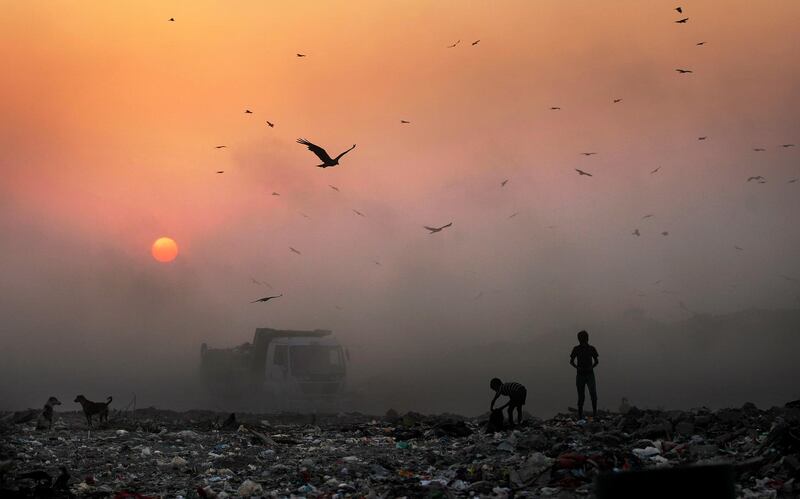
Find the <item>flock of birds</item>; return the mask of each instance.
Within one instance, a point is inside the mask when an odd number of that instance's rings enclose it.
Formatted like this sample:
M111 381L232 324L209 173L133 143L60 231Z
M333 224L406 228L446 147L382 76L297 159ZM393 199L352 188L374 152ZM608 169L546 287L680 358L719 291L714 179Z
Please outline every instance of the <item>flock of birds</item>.
M356 143L333 158L323 147L303 138L298 138L296 142L315 154L321 163L315 166L323 169L339 166L342 158L356 147ZM453 221L440 226L422 226L431 234L436 234L453 226ZM250 303L265 303L283 296L282 294L267 296L255 300ZM756 182L762 185L768 181L761 175L747 177L747 182ZM581 168L574 168L579 177L594 177L593 173ZM694 74L693 69L677 68L674 71L681 75ZM685 16L673 22L677 24L687 24L690 18ZM460 39L449 45L445 45L448 50L458 47L461 43ZM641 238L642 234L639 228L634 228L630 235ZM596 151L580 152L580 154L587 157L598 155ZM778 145L782 148L791 148L796 146L792 142ZM272 286L267 283L251 278L253 284ZM302 255L300 251L293 247L288 247L293 254ZM761 147L754 147L753 152L764 152L767 148ZM618 104L622 102L623 98L612 98L612 104ZM661 170L661 165L649 172L651 175L656 174ZM554 105L548 108L552 111L560 111L562 107ZM679 15L684 13L683 7L679 6L674 9ZM296 53L296 58L306 58L309 54L301 53ZM274 128L276 124L267 119L266 124L269 128ZM353 213L364 218L365 214L353 208ZM401 118L400 125L408 125L412 122ZM698 136L697 141L707 141L709 136ZM699 41L694 44L699 47L706 45L707 41ZM653 218L654 214L643 215L642 220ZM798 183L798 178L790 178L787 183ZM510 179L505 179L499 184L504 188ZM340 192L339 188L333 185L328 185L333 191ZM479 39L471 42L471 46L477 46L481 40ZM216 145L215 149L225 149L227 145ZM516 211L507 218L512 219L520 213ZM742 247L734 244L734 250L743 251ZM661 236L669 236L669 231L661 231ZM245 109L244 113L249 115L254 113L249 109ZM280 196L279 192L272 192L272 196ZM785 276L783 277L788 280L795 281L795 279ZM215 173L223 174L225 170L219 170ZM169 22L175 22L175 18L169 18ZM480 298L484 293L480 292L476 298ZM379 261L374 261L375 265L381 265ZM304 217L309 218L307 214L301 213Z

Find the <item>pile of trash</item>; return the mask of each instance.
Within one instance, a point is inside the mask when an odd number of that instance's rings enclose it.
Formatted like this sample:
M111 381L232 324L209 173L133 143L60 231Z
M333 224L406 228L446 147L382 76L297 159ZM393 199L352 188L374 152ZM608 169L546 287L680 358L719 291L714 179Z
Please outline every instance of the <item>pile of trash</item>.
M89 430L81 414L60 412L51 430L37 430L32 423L0 427L0 497L111 497L118 498L171 497L405 497L596 497L595 482L600 475L634 473L638 470L726 464L732 471L737 498L797 497L800 492L800 400L779 408L761 410L749 403L738 409L675 411L628 409L624 414L602 412L597 420L577 420L574 414L564 414L545 420L529 417L518 427L487 433L487 417L465 418L454 415L429 416L391 411L379 418L356 413L316 416L293 414L262 415L246 414L227 415L196 411L181 413L148 409L112 416L107 424Z

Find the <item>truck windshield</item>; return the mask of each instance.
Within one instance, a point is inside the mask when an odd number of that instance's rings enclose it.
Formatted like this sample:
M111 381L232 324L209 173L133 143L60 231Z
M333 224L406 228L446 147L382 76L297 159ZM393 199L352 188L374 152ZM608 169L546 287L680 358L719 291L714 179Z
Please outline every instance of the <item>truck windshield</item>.
M337 346L303 345L305 346L292 346L290 349L290 361L293 374L298 375L332 374L339 373L344 371L344 364L342 356L341 347Z

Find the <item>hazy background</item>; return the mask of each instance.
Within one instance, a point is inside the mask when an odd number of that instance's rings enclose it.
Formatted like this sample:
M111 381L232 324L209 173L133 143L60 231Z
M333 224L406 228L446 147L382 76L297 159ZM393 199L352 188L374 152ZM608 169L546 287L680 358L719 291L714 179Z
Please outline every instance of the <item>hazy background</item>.
M50 394L70 402L78 392L99 401L111 393L123 406L136 391L139 405L184 408L203 404L193 381L201 342L228 347L251 339L254 328L333 329L351 351L354 382L363 392L360 408L480 413L489 405L488 378L496 376L528 385L530 412L548 414L574 403L574 373L566 363L578 329L588 329L602 359L597 373L602 406L616 408L622 395L639 405L676 407L782 403L798 396L800 329L800 183L787 183L800 174L799 2L690 2L677 14L674 2L553 2L139 2L128 5L104 2L4 2L0 26L0 341L0 409L41 405ZM305 137L335 154L357 143L339 167L323 170L296 138ZM150 256L150 244L161 235L174 238L181 248L177 261L161 265ZM432 236L421 227L453 221L455 226ZM283 292L283 299L250 305L254 298ZM766 184L745 181L754 174L766 177Z

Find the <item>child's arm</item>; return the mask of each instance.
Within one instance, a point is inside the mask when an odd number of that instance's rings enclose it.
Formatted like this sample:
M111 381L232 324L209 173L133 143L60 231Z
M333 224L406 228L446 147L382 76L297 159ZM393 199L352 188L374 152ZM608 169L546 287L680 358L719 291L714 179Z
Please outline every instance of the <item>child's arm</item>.
M593 367L596 367L599 363L598 353L596 349L593 349Z
M577 365L575 362L577 355L575 349L573 349L570 356L570 365L577 369Z
M500 395L498 390L495 395L491 403L490 410L494 410L494 405L497 400L499 397Z

